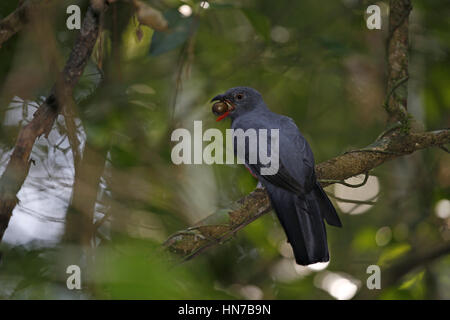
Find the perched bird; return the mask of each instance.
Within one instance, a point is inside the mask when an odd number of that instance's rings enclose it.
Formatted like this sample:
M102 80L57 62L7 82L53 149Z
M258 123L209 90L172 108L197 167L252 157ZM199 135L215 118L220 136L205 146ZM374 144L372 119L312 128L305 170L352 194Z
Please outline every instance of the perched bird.
M329 261L329 254L324 220L330 225L341 227L341 222L333 205L318 182L315 174L313 154L309 145L291 118L270 111L263 100L261 94L253 88L245 87L235 87L213 98L211 102L218 101L213 106L213 112L218 116L217 121L227 118L231 118L233 130L264 129L279 129L279 161L277 174L267 175L261 174L261 169L268 166L260 161L259 157L257 163L249 163L249 147L245 146L245 165L266 189L272 205L292 247L296 261L299 265L305 265ZM270 149L270 134L267 144ZM236 155L236 141L233 141Z

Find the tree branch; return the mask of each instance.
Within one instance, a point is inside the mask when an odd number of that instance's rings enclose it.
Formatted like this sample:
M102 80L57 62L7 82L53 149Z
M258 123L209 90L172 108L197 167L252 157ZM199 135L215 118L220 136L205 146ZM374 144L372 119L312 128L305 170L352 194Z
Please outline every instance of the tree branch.
M29 22L30 18L37 6L42 6L47 5L54 0L26 0L14 11L2 20L0 22L0 49L2 44L18 32Z
M169 237L163 245L169 250L181 254L183 260L189 260L213 246L228 240L239 230L271 210L269 198L264 189L257 189L234 203L231 210L226 214L220 211L206 218L195 226L176 233ZM450 129L420 133L413 133L406 135L395 132L377 141L365 148L346 153L316 165L316 171L318 179L344 180L353 176L368 172L389 160L412 153L418 150L450 143ZM332 183L322 183L323 187Z
M99 17L102 12L89 6L80 32L63 71L60 77L53 88L51 93L35 113L31 122L22 128L17 139L14 150L4 172L0 179L0 240L1 240L7 227L13 211L18 201L16 195L22 186L28 174L30 163L29 159L35 140L43 134L48 135L56 118L62 107L71 95L73 89L78 81L91 54L97 38L99 29Z
M387 99L384 105L389 117L388 122L393 123L400 122L405 127L409 127L409 117L407 111L407 94L408 66L408 57L409 41L408 34L409 14L412 9L410 0L390 0L389 28L389 32L387 44L387 62L388 67L387 92Z
M95 231L94 220L95 205L96 205L100 180L103 173L106 160L106 156L107 150L103 148L97 148L87 140L83 153L83 157L75 174L75 178L73 188L72 199L67 212L65 228L64 240L76 244L82 245L87 248L91 246Z

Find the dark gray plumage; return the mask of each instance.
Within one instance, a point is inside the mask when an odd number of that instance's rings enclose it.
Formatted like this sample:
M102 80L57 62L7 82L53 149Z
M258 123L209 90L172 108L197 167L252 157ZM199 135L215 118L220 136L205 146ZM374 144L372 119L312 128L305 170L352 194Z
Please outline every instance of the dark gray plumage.
M245 151L245 164L264 186L268 193L273 207L285 231L289 242L292 246L297 264L306 265L318 262L324 262L329 260L329 254L324 220L331 225L341 227L340 220L335 209L320 185L317 181L314 169L314 157L309 145L291 118L271 112L264 102L260 93L250 87L234 87L223 94L214 97L212 101L218 100L226 102L230 107L226 116L231 117L233 129L279 129L279 169L276 175L261 175L260 171L263 166L259 160L257 164L249 164L248 145ZM270 148L270 134L267 144Z

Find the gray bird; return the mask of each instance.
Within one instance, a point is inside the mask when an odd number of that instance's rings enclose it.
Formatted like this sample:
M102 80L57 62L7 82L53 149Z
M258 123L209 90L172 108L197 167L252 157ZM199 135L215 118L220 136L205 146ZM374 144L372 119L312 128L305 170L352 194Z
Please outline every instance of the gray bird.
M293 249L294 254L297 264L304 265L329 261L329 254L324 220L330 225L341 227L341 222L333 205L318 182L315 174L313 154L309 145L291 118L270 111L263 100L261 94L253 88L245 87L236 87L230 89L223 94L215 96L211 101L219 101L213 107L213 112L219 116L218 121L228 117L232 120L232 129L256 129L268 129L279 129L279 162L278 173L271 175L261 175L261 169L268 166L259 160L259 156L257 163L249 163L249 147L245 146L245 165L250 171L267 190L271 203ZM270 133L267 144L270 149ZM234 141L234 147L236 155L236 141Z

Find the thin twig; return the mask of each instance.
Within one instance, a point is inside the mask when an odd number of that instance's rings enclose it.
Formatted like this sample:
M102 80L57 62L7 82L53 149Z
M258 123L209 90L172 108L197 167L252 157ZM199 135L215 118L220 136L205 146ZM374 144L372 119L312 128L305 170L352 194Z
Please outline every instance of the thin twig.
M361 152L376 153L384 154L388 155L399 156L403 154L399 152L390 151L386 150L380 150L368 148L369 149L357 149L344 152L344 154L357 153Z
M370 200L374 199L378 198L378 194L368 200L360 200L348 199L335 196L334 194L330 192L326 192L327 195L340 202L351 203L356 204L360 204L375 205L376 203L376 201L372 201Z
M318 179L319 182L323 183L332 184L336 183L341 184L348 187L353 188L358 188L364 185L365 185L368 180L369 176L368 172L366 172L365 175L363 182L362 182L358 184L351 184L347 183L343 180L327 179Z

